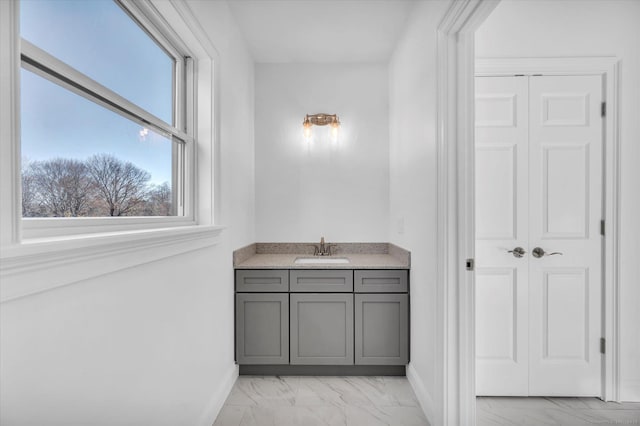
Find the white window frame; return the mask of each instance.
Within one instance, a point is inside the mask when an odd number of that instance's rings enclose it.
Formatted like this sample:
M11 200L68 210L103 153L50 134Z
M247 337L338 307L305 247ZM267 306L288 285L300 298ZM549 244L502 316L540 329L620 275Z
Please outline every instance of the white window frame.
M186 86L194 86L191 98L187 99L183 112L192 117L185 125L184 133L193 138L192 151L186 153L191 159L190 170L185 174L190 191L186 193L185 206L190 206L189 216L179 218L131 217L109 218L74 218L75 228L61 227L65 233L57 233L56 226L34 229L32 238L23 238L21 203L20 100L21 43L19 29L19 0L2 0L0 4L0 303L67 285L83 283L88 279L132 267L216 245L222 241L223 226L216 224L220 216L220 129L219 68L220 58L217 49L187 3L162 0L120 0L134 10L144 10L144 19L152 19L167 35L181 41L193 55L189 65L193 71L190 78L185 77Z
M85 234L182 226L191 226L196 224L194 197L195 140L194 135L195 124L194 109L191 105L195 98L193 55L149 1L114 0L159 46L174 62L172 125L164 121L24 39L20 39L21 67L28 70L144 127L148 127L172 140L172 191L175 216L82 217L78 218L21 218L21 237L25 240Z

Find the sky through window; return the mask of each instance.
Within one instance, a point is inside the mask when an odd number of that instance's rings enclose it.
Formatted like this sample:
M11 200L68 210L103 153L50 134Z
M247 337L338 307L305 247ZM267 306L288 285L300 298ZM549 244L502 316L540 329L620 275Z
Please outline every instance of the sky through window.
M168 123L172 125L173 83L173 61L113 0L22 0L21 5L21 36L25 39ZM25 160L36 161L62 157L83 160L94 154L110 153L149 172L152 184L171 183L172 161L172 147L169 139L61 87L42 77L23 69L21 73L21 86L22 154Z

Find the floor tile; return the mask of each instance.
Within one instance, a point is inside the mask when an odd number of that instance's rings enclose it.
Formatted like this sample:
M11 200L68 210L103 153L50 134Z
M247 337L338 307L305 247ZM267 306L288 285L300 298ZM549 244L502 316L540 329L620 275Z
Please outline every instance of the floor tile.
M238 426L241 424L246 412L249 408L244 406L224 405L221 410L216 419L214 426Z
M420 407L393 407L371 406L345 406L347 426L376 426L380 425L407 426L428 426L429 424Z

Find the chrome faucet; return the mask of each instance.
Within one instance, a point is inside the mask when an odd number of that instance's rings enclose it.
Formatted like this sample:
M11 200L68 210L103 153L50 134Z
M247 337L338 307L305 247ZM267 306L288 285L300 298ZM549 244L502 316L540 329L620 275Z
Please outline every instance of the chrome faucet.
M325 244L325 240L322 236L321 239L319 246L318 245L314 245L314 256L331 256L332 254L331 252L331 248L336 246L333 244Z

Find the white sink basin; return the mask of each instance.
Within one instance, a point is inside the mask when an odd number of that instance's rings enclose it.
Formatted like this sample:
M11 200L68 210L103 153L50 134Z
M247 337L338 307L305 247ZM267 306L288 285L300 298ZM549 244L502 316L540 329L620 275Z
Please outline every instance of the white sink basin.
M342 257L297 257L294 262L296 264L346 264L350 263L349 259Z

